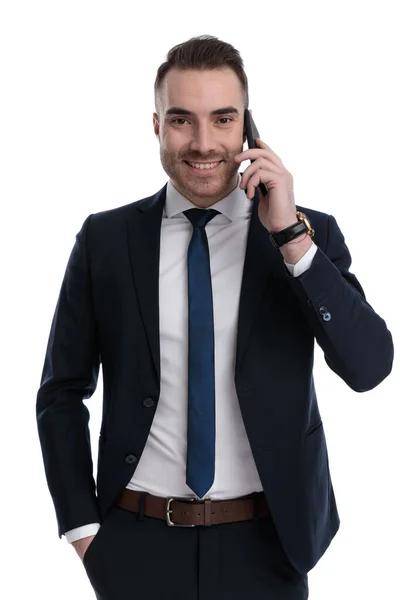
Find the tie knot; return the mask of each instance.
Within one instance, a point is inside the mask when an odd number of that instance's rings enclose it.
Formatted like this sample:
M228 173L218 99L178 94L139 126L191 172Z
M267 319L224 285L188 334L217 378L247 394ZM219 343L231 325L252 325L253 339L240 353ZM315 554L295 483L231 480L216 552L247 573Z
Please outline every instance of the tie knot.
M220 214L220 212L214 209L207 209L194 208L183 211L188 220L192 223L193 227L205 228L208 222L218 214Z

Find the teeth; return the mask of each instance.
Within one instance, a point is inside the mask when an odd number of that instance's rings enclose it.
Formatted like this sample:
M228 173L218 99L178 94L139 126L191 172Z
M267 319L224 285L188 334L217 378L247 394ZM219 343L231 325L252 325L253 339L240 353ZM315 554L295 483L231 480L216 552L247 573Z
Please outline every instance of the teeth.
M193 167L199 169L209 169L215 167L220 162L209 163L203 164L193 163L189 162L188 164Z

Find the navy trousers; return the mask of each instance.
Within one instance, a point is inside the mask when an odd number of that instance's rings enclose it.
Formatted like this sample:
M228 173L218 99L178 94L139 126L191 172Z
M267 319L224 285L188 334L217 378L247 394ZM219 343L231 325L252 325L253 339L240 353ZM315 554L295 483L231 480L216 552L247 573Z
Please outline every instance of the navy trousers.
M83 557L83 565L98 600L305 600L309 597L307 576L300 574L289 562L280 542L271 518L216 525L189 528L169 527L160 519L140 515L115 506L110 511Z

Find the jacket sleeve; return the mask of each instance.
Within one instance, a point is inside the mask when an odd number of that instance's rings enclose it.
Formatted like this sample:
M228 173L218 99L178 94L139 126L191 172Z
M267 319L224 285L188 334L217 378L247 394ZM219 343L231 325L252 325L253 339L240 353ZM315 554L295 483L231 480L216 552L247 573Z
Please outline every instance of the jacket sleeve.
M367 301L363 288L354 274L350 273L351 255L345 243L344 237L334 217L330 215L328 219L328 226L326 247L324 251L319 247L310 268L297 278L288 276L288 281L301 301L302 309L319 345L324 353L325 360L329 367L345 381L349 387L358 392L363 392L373 389L391 373L394 353L392 336L383 319L378 315Z
M96 328L91 300L90 277L87 255L87 239L89 226L92 214L85 221L78 234L67 265L51 326L40 386L37 394L36 413L38 430L47 481L57 516L59 537L67 531L89 523L100 522L99 511L95 489L88 422L90 413L82 400L90 398L96 389L99 371L100 357L96 336Z

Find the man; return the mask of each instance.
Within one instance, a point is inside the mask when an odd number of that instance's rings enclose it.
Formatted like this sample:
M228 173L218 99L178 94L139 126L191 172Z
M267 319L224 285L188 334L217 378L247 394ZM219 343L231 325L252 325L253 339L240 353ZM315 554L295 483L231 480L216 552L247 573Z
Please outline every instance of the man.
M79 232L67 267L51 329L37 405L38 428L48 483L55 507L59 533L75 546L98 599L141 598L175 600L257 598L301 600L308 598L308 572L317 564L340 526L330 475L327 448L312 376L314 341L323 349L327 365L357 393L375 388L392 370L393 342L384 320L370 306L356 277L349 272L351 257L334 216L295 205L292 177L274 151L259 138L255 149L244 151L244 112L248 105L247 80L240 55L233 47L210 36L200 36L173 48L156 75L153 122L168 183L157 193L132 204L89 216ZM100 362L103 369L104 394L98 458L97 491L93 480L86 400L95 392ZM237 173L242 160L255 160L241 175Z

